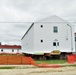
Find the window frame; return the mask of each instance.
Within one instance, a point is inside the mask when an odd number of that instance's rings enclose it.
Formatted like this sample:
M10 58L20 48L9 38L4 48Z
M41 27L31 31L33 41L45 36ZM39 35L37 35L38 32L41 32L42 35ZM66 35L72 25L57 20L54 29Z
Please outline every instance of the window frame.
M58 33L58 26L53 26L53 31L54 33Z
M59 46L59 42L53 42L53 46L59 47L57 46Z
M14 49L12 49L12 52L14 52Z
M59 46L59 42L57 42L57 46Z
M53 46L56 46L56 42L53 42Z

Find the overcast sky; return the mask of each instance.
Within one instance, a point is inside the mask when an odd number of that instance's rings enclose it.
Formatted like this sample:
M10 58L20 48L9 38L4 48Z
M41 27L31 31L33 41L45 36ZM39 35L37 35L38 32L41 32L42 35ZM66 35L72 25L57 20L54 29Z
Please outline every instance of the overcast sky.
M46 17L50 17L52 15L56 15L67 21L72 23L75 27L76 23L76 0L0 0L0 42L2 42L2 44L14 44L21 45L21 39L24 34L30 25L32 21L33 22L35 21ZM22 22L20 23L17 22Z

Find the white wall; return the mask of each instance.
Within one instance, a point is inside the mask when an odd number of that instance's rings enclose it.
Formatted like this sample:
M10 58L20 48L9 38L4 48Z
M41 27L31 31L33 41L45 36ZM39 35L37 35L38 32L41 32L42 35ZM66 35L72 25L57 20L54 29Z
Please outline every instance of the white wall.
M32 27L22 40L22 52L27 53L32 53L33 54L34 47L33 43L34 39L34 27Z
M72 35L73 47L73 52L76 52L75 47L75 35L74 30L74 26L70 26L72 27Z
M34 48L35 52L33 53L42 52L49 52L53 49L51 49L52 43L51 44L52 38L51 39L52 33L51 31L53 30L49 28L52 28L51 24L50 26L49 23L37 23L33 26L35 26L34 29ZM42 38L43 42L42 44L40 40L41 40ZM43 25L43 28L40 27L40 25Z
M5 49L0 49L0 53L12 53L16 53L20 51L21 50L15 49L14 50L13 48L14 52L12 52L12 49ZM2 52L1 50L2 50L4 51Z
M37 23L33 26L35 26L34 29L34 53L45 53L43 52L47 53L46 52L48 53L54 50L60 50L62 52L72 52L71 41L71 34L70 27L66 25L68 24L66 23ZM58 33L53 33L53 26L58 26ZM53 41L54 43L55 39L57 39L59 43L59 46L55 47L53 45ZM43 43L40 42L41 38L43 41ZM40 25L43 25L43 28L40 27ZM68 40L65 39L68 38Z
M73 39L71 43L71 39L71 30L69 26L66 24L69 24L65 21L55 16L53 17L50 19L50 18L46 20L42 20L44 21L34 23L34 26L29 30L28 34L26 34L22 41L22 48L23 52L28 53L32 53L30 54L36 53L34 54L41 53L48 53L54 50L60 50L62 52L72 52L72 44L74 47L75 42L74 44L74 38L73 40L74 36L73 36L72 37L72 38ZM58 33L54 33L53 30L53 26L58 26ZM55 47L54 45L53 47L53 42L59 42L59 46ZM43 40L43 42L42 44L40 40ZM41 25L43 25L43 28L41 28ZM72 35L74 34L73 33L72 31ZM68 37L68 41L67 39Z

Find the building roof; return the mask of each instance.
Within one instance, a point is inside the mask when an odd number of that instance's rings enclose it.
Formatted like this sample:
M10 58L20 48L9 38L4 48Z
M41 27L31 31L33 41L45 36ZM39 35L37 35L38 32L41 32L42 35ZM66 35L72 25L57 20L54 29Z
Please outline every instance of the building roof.
M41 19L41 20L34 22L37 23L45 23L47 22L52 23L67 23L68 25L68 22L55 15L52 16L44 19ZM33 26L34 24L33 22L32 24L28 29L24 35L21 39L21 41Z
M52 16L41 19L35 22L47 23L45 22L54 23L62 23L62 22L66 23L66 20L63 19L55 15L52 15Z
M24 35L21 39L22 40L32 27L34 24L33 22L32 24L28 29Z
M19 45L0 45L0 48L3 49L21 49L21 46Z

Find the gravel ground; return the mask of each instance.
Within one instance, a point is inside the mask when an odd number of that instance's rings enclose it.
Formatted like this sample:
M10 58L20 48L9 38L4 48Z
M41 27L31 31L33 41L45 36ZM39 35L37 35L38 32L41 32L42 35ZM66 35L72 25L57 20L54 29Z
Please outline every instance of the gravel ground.
M13 69L0 69L0 75L76 75L76 67L73 67L69 66L71 67L67 67L53 68L40 68L30 65L0 65L0 67L14 66L17 68Z

